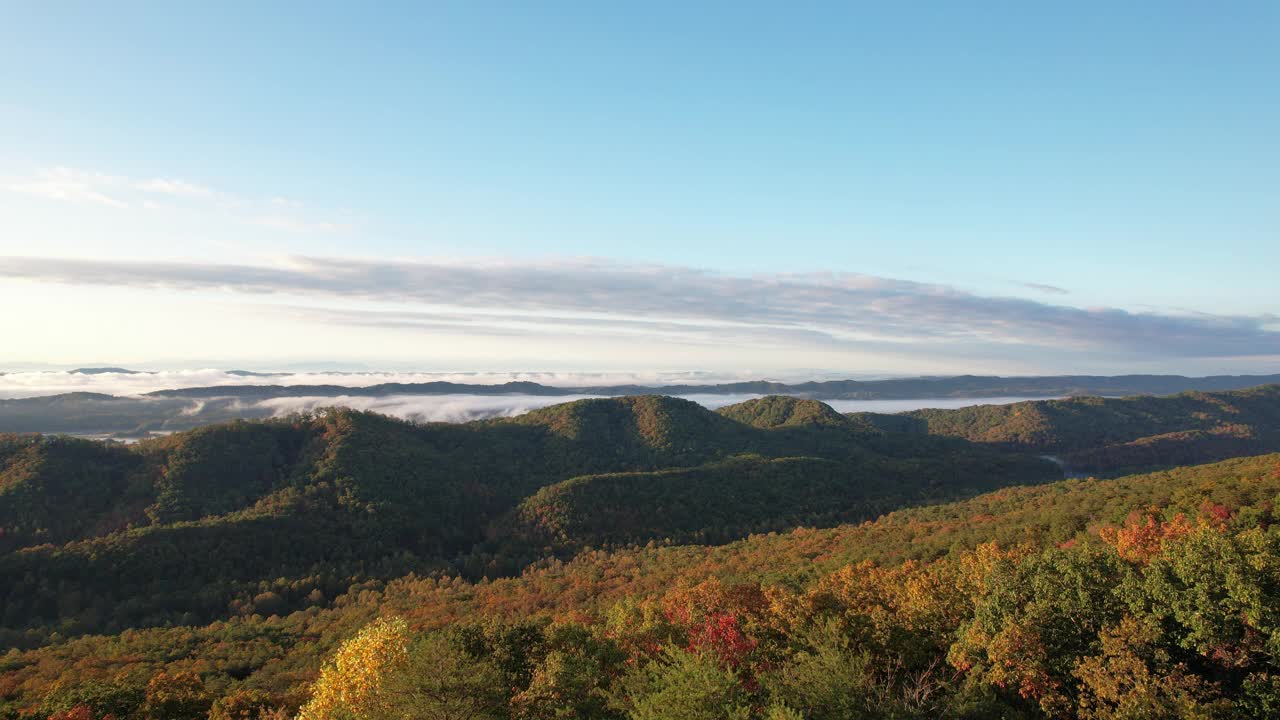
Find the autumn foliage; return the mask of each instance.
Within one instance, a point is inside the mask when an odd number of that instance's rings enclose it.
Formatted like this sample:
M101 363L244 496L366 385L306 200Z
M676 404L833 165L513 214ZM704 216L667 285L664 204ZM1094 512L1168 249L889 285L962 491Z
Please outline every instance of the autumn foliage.
M1159 520L1151 513L1131 513L1124 526L1101 528L1100 537L1115 548L1120 557L1131 562L1146 563L1156 556L1165 545L1187 535L1192 529L1191 521L1183 514L1179 514L1166 521Z
M720 547L664 545L584 552L570 562L549 561L515 578L470 582L455 576L407 577L388 583L349 582L328 607L267 615L252 613L231 621L82 638L0 656L0 717L4 720L184 720L499 718L504 720L723 718L773 720L869 718L1198 718L1271 717L1280 697L1280 532L1272 508L1280 488L1275 456L1114 480L1080 480L999 491L956 503L896 512L873 523L763 535ZM265 606L289 593L260 583L245 600Z

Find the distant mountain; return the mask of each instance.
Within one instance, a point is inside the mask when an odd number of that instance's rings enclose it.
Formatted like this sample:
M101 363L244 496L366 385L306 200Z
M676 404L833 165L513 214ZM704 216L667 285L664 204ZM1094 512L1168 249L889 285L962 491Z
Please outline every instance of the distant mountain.
M489 395L515 394L557 396L585 394L607 396L646 394L677 395L704 394L741 394L784 395L823 400L1019 397L1054 397L1084 395L1118 396L1148 394L1169 394L1192 390L1208 391L1238 389L1269 383L1280 383L1280 374L1261 376L1213 376L1197 378L1159 375L1010 377L966 376L939 378L912 378L870 381L842 380L789 384L762 380L716 384L577 386L550 386L532 382L514 382L492 385L447 382L409 383L388 383L362 387L334 385L247 385L182 388L152 392L150 396L191 398L234 397L245 399L342 395L357 396L458 394Z
M84 374L88 375L107 374L143 374L141 372L118 367L87 367L83 368L78 368L68 371L72 374Z
M1011 450L1022 450L1055 455L1075 471L1107 474L1212 461L1238 456L1280 451L1280 385L1270 385L1224 392L1188 392L1166 397L1095 398L1089 397L977 406L950 410L928 409L898 414L854 413L849 418L893 432L916 432L957 438Z
M271 410L247 407L235 400L196 403L188 399L120 397L98 393L75 392L34 398L0 399L0 432L30 432L82 434L89 435L105 434L143 435L150 431L167 431L193 428L202 425L246 417L270 417Z
M0 401L0 432L37 432L137 436L155 432L171 432L234 419L263 419L281 413L280 407L267 401L299 398L367 398L450 395L562 397L580 395L615 397L631 395L782 395L811 400L851 400L981 398L1010 397L1123 396L1240 389L1267 383L1280 383L1280 375L1198 377L1133 375L1116 377L1062 376L1011 378L973 376L867 381L848 380L791 384L757 381L713 385L615 386L549 386L531 382L511 382L494 385L445 382L380 384L366 387L335 385L245 385L180 388L156 391L142 396L116 397L88 392ZM270 375L235 370L242 376Z
M266 377L287 375L288 373L261 372L244 370L228 370L225 374L246 377Z

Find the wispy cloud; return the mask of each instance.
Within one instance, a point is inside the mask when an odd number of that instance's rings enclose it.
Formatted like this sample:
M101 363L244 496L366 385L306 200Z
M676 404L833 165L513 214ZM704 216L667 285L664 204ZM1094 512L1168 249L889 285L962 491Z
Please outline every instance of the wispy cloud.
M41 169L26 177L0 179L0 190L54 201L147 211L185 209L219 213L249 224L297 233L327 233L342 229L347 225L315 216L314 212L299 201L278 196L260 199L221 190L194 181L172 177L141 178L63 167Z
M132 183L134 187L141 191L181 197L204 198L217 197L219 193L207 187L182 180L167 178L154 178L149 180L139 181Z
M1030 282L1023 282L1023 287L1044 293L1058 295L1067 295L1071 292L1064 288L1054 285Z
M31 177L6 182L3 186L8 191L51 200L106 206L121 209L129 207L128 203L110 193L109 186L118 185L116 177L97 173L91 173L63 168L55 168L39 172Z
M913 347L925 353L1023 347L1123 354L1136 358L1280 356L1280 333L1275 316L1166 314L1109 308L1081 308L1016 298L977 295L948 286L850 273L728 275L687 267L619 263L592 259L525 261L467 260L401 261L298 257L276 266L0 257L0 276L36 281L189 291L219 289L255 295L274 294L353 303L394 303L421 306L411 311L383 311L376 307L315 309L333 323L412 327L422 330L472 328L498 333L545 333L558 328L690 337L728 342L838 344L847 347Z

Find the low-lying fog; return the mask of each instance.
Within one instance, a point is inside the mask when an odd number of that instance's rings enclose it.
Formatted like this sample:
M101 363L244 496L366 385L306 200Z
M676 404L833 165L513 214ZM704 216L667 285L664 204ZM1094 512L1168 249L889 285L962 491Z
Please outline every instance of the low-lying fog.
M505 395L497 396L449 395L389 395L378 397L350 396L295 397L248 401L232 398L214 398L200 401L132 400L132 406L117 413L79 415L73 411L74 419L53 414L38 420L30 415L20 420L0 416L0 431L64 433L97 439L110 438L127 442L239 418L261 419L329 407L345 407L376 412L416 422L464 422L488 418L516 416L545 406L598 396L584 395L556 396ZM839 412L867 411L892 413L924 408L952 408L980 404L1003 404L1036 398L998 397L977 399L870 400L866 401L840 400L825 401ZM759 397L755 394L720 395L695 394L681 396L712 409Z
M491 417L515 416L538 408L597 396L588 395L554 396L507 395L493 396L450 395L390 395L379 397L340 396L275 398L245 404L247 408L269 409L275 416L325 407L338 406L371 411L422 422L437 421L460 422ZM955 408L983 404L1004 404L1042 398L997 397L976 399L945 398L910 400L837 400L823 401L840 412L870 412L893 413L925 408ZM761 397L757 394L689 394L682 397L713 409Z
M140 373L95 370L85 372L53 371L0 374L0 432L38 432L126 438L143 437L241 418L259 419L336 406L377 412L417 422L457 422L518 415L538 408L599 395L591 390L602 385L705 384L739 379L702 373L574 374L530 373L325 373L259 374L204 370ZM504 394L406 394L362 395L354 390L376 384L442 381L492 385L515 380L574 388L564 395ZM990 398L936 398L884 400L831 400L826 402L840 412L865 411L893 413L928 407L947 408L1016 402L1030 397L998 397ZM231 385L305 385L350 386L352 392L323 388L324 394L288 397L257 397L232 390ZM711 409L761 397L757 394L704 392L680 395ZM157 389L228 387L224 397L215 390L199 398L146 395Z

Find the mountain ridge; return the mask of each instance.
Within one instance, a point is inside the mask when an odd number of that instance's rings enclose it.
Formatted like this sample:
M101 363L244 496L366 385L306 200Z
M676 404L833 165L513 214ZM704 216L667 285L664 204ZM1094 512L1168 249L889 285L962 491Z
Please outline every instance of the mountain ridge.
M154 391L146 395L156 397L293 397L337 394L368 396L395 394L524 394L552 396L590 394L608 396L622 396L642 394L678 395L695 394L764 394L791 395L817 400L858 399L906 399L960 397L1103 395L1171 394L1191 390L1227 390L1280 382L1280 375L1202 376L1132 374L1115 376L976 376L920 377L878 380L838 380L791 383L763 380L705 384L548 385L529 381L515 381L491 385L438 381L423 383L386 383L358 388L334 384L310 385L249 385L196 387Z
M1168 396L1135 396L1123 398L1080 397L950 409L924 409L895 414L851 413L850 418L891 432L915 432L956 438L1000 448L1054 455L1075 471L1115 474L1180 465L1204 463L1238 456L1280 451L1280 385L1264 385L1245 389L1214 392L1191 391Z
M1125 376L1051 376L1016 378L969 376L868 381L845 380L791 384L757 381L709 385L675 385L553 386L524 382L484 385L444 382L383 384L365 387L334 385L255 385L209 386L160 390L141 395L110 395L84 391L22 398L0 399L0 432L33 432L144 437L153 433L178 431L235 419L263 419L283 414L281 403L291 398L313 399L312 404L335 404L340 397L364 399L445 396L566 398L570 396L616 397L649 394L720 397L738 395L784 395L809 400L837 401L934 399L941 400L1026 397L1043 399L1089 395L1112 396L1163 395L1186 391L1218 392L1280 382L1280 376L1211 376L1200 378L1177 376L1133 375ZM489 410L462 411L460 420L505 413Z

